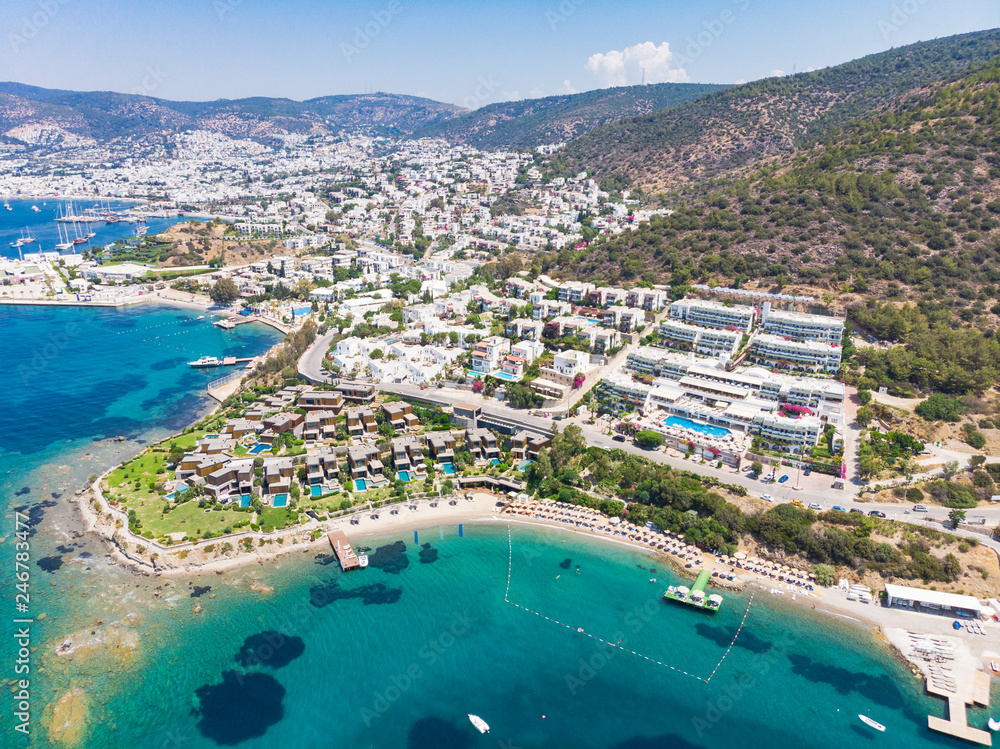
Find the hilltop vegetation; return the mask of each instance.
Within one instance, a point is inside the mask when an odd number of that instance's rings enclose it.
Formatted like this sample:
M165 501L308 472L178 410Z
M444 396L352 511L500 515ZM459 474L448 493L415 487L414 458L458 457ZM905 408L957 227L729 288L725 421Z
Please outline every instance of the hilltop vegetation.
M912 91L978 67L1000 52L1000 30L990 30L906 46L814 72L757 81L725 89L651 115L630 118L604 126L570 144L552 163L557 172L574 173L586 168L620 186L637 183L648 189L671 189L734 172L804 145L810 145L835 129L898 102Z
M695 99L726 87L718 84L663 83L639 86L619 87L572 94L491 104L416 132L416 137L442 137L450 141L466 143L481 149L529 148L537 145L568 141L605 124L627 117L651 113Z

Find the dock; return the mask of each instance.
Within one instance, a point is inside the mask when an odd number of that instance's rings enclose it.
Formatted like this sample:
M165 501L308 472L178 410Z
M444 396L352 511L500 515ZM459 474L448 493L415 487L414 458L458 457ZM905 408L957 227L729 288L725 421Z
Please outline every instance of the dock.
M928 693L945 698L948 702L948 718L944 719L928 715L928 729L967 741L986 746L992 746L992 737L990 732L968 726L966 706L973 703L988 708L990 700L990 676L979 670L956 674L954 688L950 689L936 685L928 678L926 686Z
M341 567L345 572L354 570L360 568L360 562L344 532L340 530L334 530L328 533L328 539L331 544L334 553Z
M716 595L706 596L706 588L712 573L707 569L703 569L698 575L690 590L683 586L670 586L663 596L664 599L677 601L706 611L717 611L722 602L721 596Z

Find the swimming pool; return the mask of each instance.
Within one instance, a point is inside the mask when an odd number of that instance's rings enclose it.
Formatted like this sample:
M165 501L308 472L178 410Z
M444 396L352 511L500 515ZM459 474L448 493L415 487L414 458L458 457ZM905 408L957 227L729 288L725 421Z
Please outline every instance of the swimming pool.
M501 465L501 461L499 459L495 458L490 461L492 465L497 466Z
M718 438L730 435L731 431L725 428L712 425L698 423L686 418L675 416L669 416L662 421L664 425L690 430L704 435Z
M441 469L446 475L452 475L456 474L455 466L451 463L443 463Z
M201 438L204 439L210 440L212 439L216 439L221 435L217 434L206 434Z
M355 491L365 491L367 488L366 480L362 479L358 479L354 481Z
M312 497L320 497L323 493L323 487L319 485L312 485L310 488L310 493Z
M288 494L276 494L273 499L273 507L278 508L287 506Z
M251 504L251 495L246 494L240 496L240 502L239 506L242 508L249 507Z
M517 381L518 378L508 373L501 370L495 371L497 372L492 373L494 377L506 381L510 382Z
M519 470L523 471L535 461L529 459L525 459L520 462L518 466Z
M409 472L405 471L397 471L397 476L400 480L408 483L411 479Z
M271 446L263 443L258 443L251 447L248 451L249 454L254 454L254 455L271 450Z

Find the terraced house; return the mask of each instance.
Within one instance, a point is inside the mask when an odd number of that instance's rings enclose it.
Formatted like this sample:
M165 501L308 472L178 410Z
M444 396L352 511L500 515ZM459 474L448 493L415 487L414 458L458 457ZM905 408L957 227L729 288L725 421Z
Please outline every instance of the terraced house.
M419 427L419 420L413 411L413 406L409 403L400 401L398 402L384 403L381 408L389 424L397 431L403 431Z
M321 391L319 390L308 390L301 394L297 403L299 407L307 411L330 411L338 416L344 406L345 398L343 393L338 390Z
M500 452L496 436L489 429L478 428L467 428L465 434L466 445L474 458L478 461L484 461L499 460Z
M378 428L374 413L368 406L362 407L348 408L346 414L346 424L349 435L353 438L359 438L374 437L378 432Z

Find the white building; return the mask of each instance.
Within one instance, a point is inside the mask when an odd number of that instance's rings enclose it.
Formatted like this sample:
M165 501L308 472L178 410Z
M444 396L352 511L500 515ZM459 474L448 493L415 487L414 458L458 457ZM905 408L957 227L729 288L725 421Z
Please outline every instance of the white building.
M670 317L703 327L720 328L731 328L745 333L749 333L755 319L755 308L742 305L726 305L718 302L691 298L687 298L673 303L670 308Z

